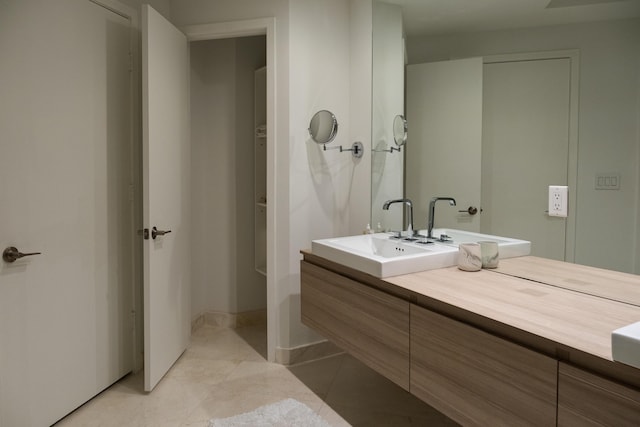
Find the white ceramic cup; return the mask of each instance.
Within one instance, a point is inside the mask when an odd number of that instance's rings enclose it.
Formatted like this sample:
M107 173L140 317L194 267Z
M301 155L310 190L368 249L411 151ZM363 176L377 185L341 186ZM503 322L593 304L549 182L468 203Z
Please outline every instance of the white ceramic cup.
M459 245L458 264L458 269L465 271L477 271L481 270L482 266L482 255L481 248L480 244L476 243L464 243Z
M498 267L499 260L499 256L498 243L494 241L480 241L481 250L482 268L489 268L489 269Z

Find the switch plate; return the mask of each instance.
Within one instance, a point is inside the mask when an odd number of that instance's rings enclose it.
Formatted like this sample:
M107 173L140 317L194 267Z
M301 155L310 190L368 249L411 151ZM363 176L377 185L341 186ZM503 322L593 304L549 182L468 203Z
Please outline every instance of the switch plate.
M620 174L616 173L598 173L595 177L595 190L620 190Z
M548 215L556 217L567 217L568 213L568 186L554 186L552 184L549 188L549 200Z

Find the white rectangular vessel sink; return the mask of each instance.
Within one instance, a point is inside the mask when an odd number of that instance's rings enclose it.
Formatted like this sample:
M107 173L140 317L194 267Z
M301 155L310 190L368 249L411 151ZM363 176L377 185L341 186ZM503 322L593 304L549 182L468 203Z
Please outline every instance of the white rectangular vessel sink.
M389 233L372 234L333 238L312 241L312 252L316 255L380 278L451 266L456 263L458 248L448 245L432 244L424 245L406 242L391 238Z
M494 241L498 243L499 249L499 258L503 259L521 256L529 255L531 250L531 245L529 241L467 231L451 229L433 229L432 232L434 239L438 239L442 235L448 236L451 240L439 243L450 245L457 247L460 243L476 243L482 241ZM427 230L420 230L419 234L427 236Z
M498 242L500 258L507 258L526 255L530 254L530 242L526 241L457 230L435 229L433 235L447 234L452 240L445 242L436 242L425 244L392 238L390 233L381 233L324 239L312 241L312 252L316 255L377 277L382 278L453 266L457 264L458 248L459 243L475 242L489 240Z
M640 322L639 322L617 329L612 332L612 357L614 361L620 362L640 369Z

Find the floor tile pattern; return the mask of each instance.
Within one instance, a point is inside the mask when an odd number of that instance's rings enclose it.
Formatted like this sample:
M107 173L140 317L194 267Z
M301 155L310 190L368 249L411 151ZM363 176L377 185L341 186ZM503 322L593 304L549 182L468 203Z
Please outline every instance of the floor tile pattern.
M169 427L206 427L210 418L223 418L253 410L257 407L291 397L303 402L335 427L350 426L455 426L452 421L346 354L288 367L266 361L266 331L264 325L245 326L235 329L214 327L205 325L193 333L190 346L154 390L151 394L143 392L143 373L127 376L59 422L56 427L96 426Z

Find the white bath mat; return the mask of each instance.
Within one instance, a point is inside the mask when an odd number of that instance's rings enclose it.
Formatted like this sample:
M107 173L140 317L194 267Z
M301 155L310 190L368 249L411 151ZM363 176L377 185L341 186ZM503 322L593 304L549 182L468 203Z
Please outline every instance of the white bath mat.
M289 398L278 402L260 407L252 411L227 418L221 419L213 419L209 421L209 427L286 427L293 426L316 427L332 427L328 423L306 405L294 399Z

